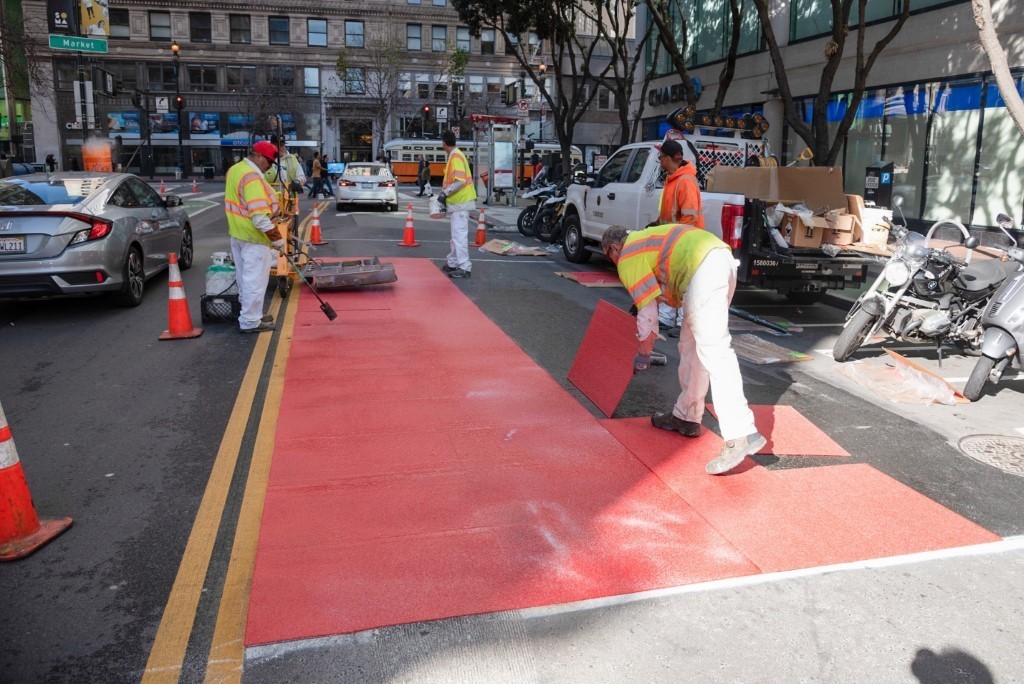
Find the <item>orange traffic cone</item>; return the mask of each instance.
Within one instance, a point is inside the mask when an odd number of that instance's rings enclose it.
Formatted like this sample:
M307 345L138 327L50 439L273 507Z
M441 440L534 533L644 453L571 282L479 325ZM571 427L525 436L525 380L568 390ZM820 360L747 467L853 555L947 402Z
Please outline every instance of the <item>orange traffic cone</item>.
M408 207L406 222L403 239L403 241L397 244L398 246L411 247L420 246L420 243L415 241L415 235L413 221L412 204L410 203Z
M192 192L197 194L198 190L197 183L197 179L193 177L192 186Z
M203 333L203 328L193 328L179 269L176 254L171 253L169 267L169 330L164 331L158 338L161 340L196 338Z
M163 179L161 179L160 190L160 194L162 195L166 194L166 188L165 183Z
M310 244L318 246L329 244L323 238L321 232L321 227L319 219L318 205L314 202L312 223L311 225Z
M484 216L484 209L480 207L475 240L474 245L476 247L482 247L486 242L486 234Z
M36 513L12 435L3 410L0 405L0 492L4 492L0 499L0 561L16 560L31 553L67 529L73 522L70 517L40 520Z

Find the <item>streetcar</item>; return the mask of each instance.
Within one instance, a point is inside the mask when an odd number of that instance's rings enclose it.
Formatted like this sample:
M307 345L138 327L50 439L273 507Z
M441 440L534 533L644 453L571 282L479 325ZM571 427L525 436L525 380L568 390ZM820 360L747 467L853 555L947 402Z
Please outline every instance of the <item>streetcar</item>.
M438 180L443 176L447 157L440 139L394 139L384 144L385 154L390 154L392 171L400 183L416 184L418 178L419 158L422 154L430 164L432 179ZM525 153L526 164L523 170L523 177L528 183L533 175L533 166L528 162L533 154L537 154L545 163L549 163L551 154L561 154L561 147L556 143L535 143L534 149ZM469 162L475 168L473 141L459 141L459 147L466 155ZM582 152L577 146L571 146L571 166L582 162Z

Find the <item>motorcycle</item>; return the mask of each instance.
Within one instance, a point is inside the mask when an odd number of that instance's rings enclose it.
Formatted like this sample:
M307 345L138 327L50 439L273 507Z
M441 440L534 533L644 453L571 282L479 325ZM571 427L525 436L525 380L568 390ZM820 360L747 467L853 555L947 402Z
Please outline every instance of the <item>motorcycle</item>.
M963 393L965 397L972 401L978 400L987 382L998 383L1006 369L1012 365L1022 369L1021 355L1024 351L1024 249L1018 246L1018 240L1010 231L1013 227L1013 220L1005 214L998 214L997 223L1003 232L1011 241L1013 246L999 249L1005 253L1009 264L1016 266L1015 272L1006 279L992 298L981 320L983 331L980 356L968 380Z
M935 223L924 237L900 225L891 225L890 230L897 238L893 254L876 280L858 299L848 314L843 330L833 347L833 358L838 361L845 361L870 338L881 331L896 339L912 343L935 343L941 367L943 341L950 341L966 352L977 351L981 344L981 318L989 299L1010 273L997 259L970 264L971 255L980 242L962 224L947 219ZM957 227L964 238L963 245L968 248L967 258L961 261L944 249L930 247L934 234L941 227L950 225Z
M545 201L553 195L557 187L556 183L543 181L534 185L522 194L523 199L535 199L535 204L526 207L521 211L517 221L517 228L521 234L528 237L533 236L535 232L534 223L537 214Z
M562 230L562 221L567 193L568 183L562 182L557 185L553 194L544 201L533 222L534 235L543 242L556 243L561 238Z

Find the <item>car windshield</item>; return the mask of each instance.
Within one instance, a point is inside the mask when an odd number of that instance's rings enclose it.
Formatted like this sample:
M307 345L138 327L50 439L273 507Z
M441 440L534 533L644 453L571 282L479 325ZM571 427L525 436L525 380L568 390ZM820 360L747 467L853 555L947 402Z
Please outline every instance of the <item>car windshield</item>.
M18 179L11 179L8 184L17 186L23 191L40 199L40 202L31 202L31 204L43 204L47 205L66 204L76 204L84 200L92 190L102 183L102 179L83 178L65 179L55 179L39 182L28 182ZM3 200L2 204L13 204Z
M345 175L354 176L371 176L386 175L387 171L385 167L381 166L364 166L350 165L346 171Z
M5 181L0 181L0 206L22 206L45 205L46 203L43 198L33 192L22 184Z

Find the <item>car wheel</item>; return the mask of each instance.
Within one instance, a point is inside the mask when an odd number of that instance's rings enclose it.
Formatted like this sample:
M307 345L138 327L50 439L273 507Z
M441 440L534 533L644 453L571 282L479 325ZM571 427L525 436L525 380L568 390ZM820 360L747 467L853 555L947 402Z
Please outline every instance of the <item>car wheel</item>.
M573 214L565 217L564 222L564 229L563 252L567 260L573 263L587 263L591 256L591 252L586 249L578 215Z
M122 270L123 284L116 297L117 301L121 306L132 307L138 306L141 302L144 294L145 281L143 269L143 260L141 252L138 247L133 246L128 250Z
M186 224L183 230L181 243L178 258L178 263L180 270L188 270L193 265L194 249L192 231L190 226Z

